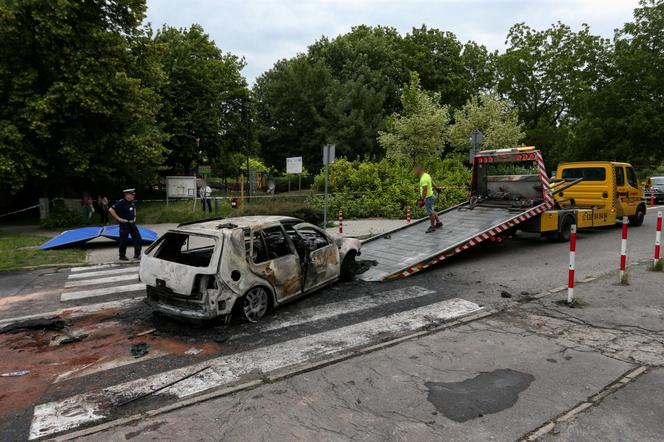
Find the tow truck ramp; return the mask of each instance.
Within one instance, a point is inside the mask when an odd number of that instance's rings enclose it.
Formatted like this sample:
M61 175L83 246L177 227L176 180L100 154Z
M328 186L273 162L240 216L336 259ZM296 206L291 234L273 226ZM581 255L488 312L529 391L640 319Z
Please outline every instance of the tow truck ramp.
M550 205L546 202L523 211L510 208L476 206L472 210L467 202L440 212L443 227L432 233L425 233L429 219L424 218L405 226L365 240L362 245L361 256L363 260L375 261L377 264L357 277L365 281L381 281L406 277L493 237L499 236L510 229L545 211Z

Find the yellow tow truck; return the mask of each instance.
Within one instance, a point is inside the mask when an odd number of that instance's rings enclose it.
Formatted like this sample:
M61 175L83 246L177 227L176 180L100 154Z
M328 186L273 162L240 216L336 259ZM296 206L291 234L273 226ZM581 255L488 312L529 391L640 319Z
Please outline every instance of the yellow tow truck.
M521 228L525 231L538 232L550 239L560 241L569 241L571 224L576 224L578 229L592 228L615 225L618 221L622 221L623 216L627 216L631 226L639 226L643 224L646 213L646 206L643 200L643 191L633 167L629 163L601 161L563 163L559 165L554 178L549 182L554 199L554 206Z

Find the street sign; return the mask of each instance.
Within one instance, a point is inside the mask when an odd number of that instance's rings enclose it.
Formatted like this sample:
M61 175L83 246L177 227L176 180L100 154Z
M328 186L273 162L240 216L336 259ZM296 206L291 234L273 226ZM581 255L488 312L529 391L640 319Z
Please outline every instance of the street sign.
M470 145L471 143L471 148L469 152L469 163L472 163L474 157L478 151L480 145L484 139L482 132L477 129L473 129L470 135L469 139Z
M197 185L195 176L166 176L167 190L167 198L196 198Z
M326 165L332 164L335 160L335 144L328 144L323 147L323 164Z
M200 175L210 175L211 173L211 166L209 165L202 165L198 166L198 171Z
M289 157L291 158L286 158L286 170L288 174L301 174L302 172L302 157Z

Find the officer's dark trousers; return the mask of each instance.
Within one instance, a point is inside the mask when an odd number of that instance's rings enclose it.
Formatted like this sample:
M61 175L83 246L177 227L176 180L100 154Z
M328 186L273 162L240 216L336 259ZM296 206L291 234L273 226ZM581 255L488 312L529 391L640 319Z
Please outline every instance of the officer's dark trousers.
M136 225L132 222L119 224L119 231L120 235L119 244L119 257L126 257L126 252L128 240L128 236L131 236L134 247L134 256L138 258L141 254L142 245L142 241L139 230Z

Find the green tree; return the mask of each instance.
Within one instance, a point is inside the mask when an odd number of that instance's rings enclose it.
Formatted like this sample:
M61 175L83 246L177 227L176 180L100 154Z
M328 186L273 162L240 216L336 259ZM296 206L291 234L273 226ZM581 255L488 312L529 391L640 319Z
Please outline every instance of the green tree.
M164 103L158 119L170 137L166 144L170 151L167 162L170 169L176 172L189 173L193 162L214 161L246 147L247 127L250 123L247 115L250 111L249 92L246 81L240 72L244 65L244 60L235 55L222 52L199 25L193 25L188 29L180 29L164 26L154 37L155 45L161 50L161 64L168 80L159 89Z
M0 152L0 181L18 192L28 181L30 186L46 194L61 194L67 187L80 189L81 181L88 186L142 184L152 179L162 164L165 151L163 144L164 136L155 120L161 101L155 89L163 80L154 49L150 44L146 30L141 24L145 17L145 0L111 0L69 1L20 0L0 3Z
M450 128L450 143L455 151L462 153L467 152L470 146L469 138L472 131L477 128L483 133L484 137L481 147L485 148L503 148L517 146L524 138L525 134L515 109L510 108L509 103L493 95L481 95L469 99L463 107L454 112L454 122Z
M387 130L379 132L379 142L386 150L386 154L388 158L407 164L414 162L428 164L435 160L440 158L448 137L449 125L449 112L448 107L439 104L440 98L439 94L423 91L419 82L419 77L417 73L412 73L410 83L404 85L401 101L403 109L402 114L393 114L387 123Z
M616 32L610 66L606 69L605 80L596 89L585 95L586 113L575 128L573 150L567 154L573 158L591 158L627 161L644 168L654 168L662 163L662 141L664 137L664 2L660 0L641 0L639 6L634 12L634 20Z
M569 125L582 115L586 104L582 99L584 93L594 90L601 80L608 59L609 41L591 34L589 27L585 25L576 33L568 25L558 23L542 31L536 30L520 22L511 28L507 37L508 49L495 59L498 77L497 91L516 106L526 129L528 142L536 144L545 150L549 159L559 158L568 140Z

